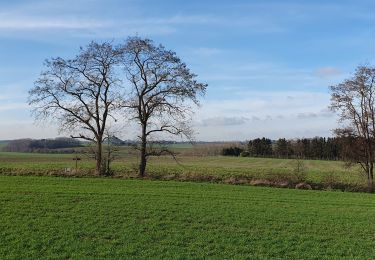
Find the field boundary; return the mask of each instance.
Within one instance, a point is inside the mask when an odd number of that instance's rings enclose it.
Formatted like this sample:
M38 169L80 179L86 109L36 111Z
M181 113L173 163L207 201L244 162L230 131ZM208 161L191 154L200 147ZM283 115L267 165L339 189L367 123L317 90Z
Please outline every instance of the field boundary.
M117 172L110 176L99 176L94 173L94 170L80 170L76 172L74 170L68 172L60 170L36 171L35 170L31 171L26 169L16 169L13 171L10 169L0 169L0 175L9 176L47 176L62 177L85 178L91 177L99 178L128 179L168 181L194 182L207 183L214 183L234 185L256 186L295 189L318 190L323 190L349 192L368 192L367 186L363 184L357 184L345 183L334 180L328 180L324 182L316 182L310 181L292 173L288 174L269 174L261 177L245 175L219 175L195 173L194 172L186 173L170 173L166 174L154 173L150 173L146 176L142 178L138 176L135 172Z

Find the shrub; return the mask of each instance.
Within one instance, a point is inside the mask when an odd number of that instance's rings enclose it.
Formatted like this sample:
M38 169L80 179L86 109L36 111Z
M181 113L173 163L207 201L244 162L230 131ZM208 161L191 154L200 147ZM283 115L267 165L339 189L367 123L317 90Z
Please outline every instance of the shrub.
M236 157L240 156L240 155L243 151L243 149L238 147L229 147L227 148L223 148L222 153L223 156L238 156Z
M250 155L251 154L247 151L242 151L240 154L241 157L249 157Z
M295 160L295 165L293 170L293 174L296 179L296 182L303 182L305 181L307 176L306 167L304 161L298 158L298 159Z

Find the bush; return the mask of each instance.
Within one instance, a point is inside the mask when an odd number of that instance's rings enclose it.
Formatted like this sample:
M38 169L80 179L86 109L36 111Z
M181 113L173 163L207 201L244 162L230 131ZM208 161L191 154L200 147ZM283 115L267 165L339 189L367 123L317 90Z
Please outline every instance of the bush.
M242 151L240 154L241 157L249 157L250 155L251 154L247 151Z
M243 151L244 150L238 147L229 147L227 148L223 148L222 153L223 156L238 156L236 157L240 156L240 155Z
M293 174L296 179L297 182L304 182L306 179L307 175L306 171L306 167L304 161L300 159L296 159L295 161L295 165L293 170Z

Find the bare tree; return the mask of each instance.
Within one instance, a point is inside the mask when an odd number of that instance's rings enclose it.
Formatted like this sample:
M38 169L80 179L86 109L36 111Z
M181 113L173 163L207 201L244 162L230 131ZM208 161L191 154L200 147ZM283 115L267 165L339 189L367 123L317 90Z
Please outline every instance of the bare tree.
M110 176L114 174L114 172L112 168L111 167L112 162L120 157L119 152L121 151L115 142L119 140L115 135L116 132L108 127L106 128L104 142L105 142L104 153L105 153L104 158L103 168L105 169L105 175Z
M194 105L199 105L198 96L204 94L206 89L207 85L196 81L196 75L190 72L186 65L178 58L174 52L167 50L161 45L156 46L151 40L137 37L133 37L128 39L124 47L124 59L123 59L126 77L131 84L131 91L125 99L123 107L128 109L132 115L132 119L136 121L140 126L141 130L139 135L140 143L140 155L139 174L141 177L145 176L147 158L152 155L161 155L170 151L163 149L156 151L149 145L153 135L158 134L166 134L182 136L190 138L192 134L191 123L192 109Z
M91 42L85 49L81 48L79 54L73 59L53 58L45 62L46 70L42 72L35 84L34 88L29 91L29 104L34 106L34 112L37 120L53 119L58 123L60 131L67 131L73 133L72 137L86 140L92 142L95 146L96 174L103 174L102 159L102 144L107 122L112 113L116 107L115 103L118 93L119 82L116 71L122 53L120 48L113 47L110 43L100 43Z
M356 70L355 75L351 78L337 85L330 87L331 91L331 110L338 112L340 121L342 127L335 130L336 135L340 137L347 149L345 154L347 159L360 164L367 178L369 191L374 191L374 164L375 160L374 156L375 152L375 87L375 68L367 66L359 66Z

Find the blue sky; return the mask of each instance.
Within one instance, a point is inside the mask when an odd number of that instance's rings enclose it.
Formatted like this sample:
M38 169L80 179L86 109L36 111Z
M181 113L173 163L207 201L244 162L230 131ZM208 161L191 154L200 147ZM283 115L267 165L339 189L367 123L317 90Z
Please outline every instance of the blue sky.
M27 93L43 68L43 61L47 58L59 56L66 58L74 57L80 47L93 40L101 41L110 40L117 42L135 34L152 39L175 51L199 77L200 81L208 83L208 91L193 119L198 140L243 140L264 136L272 138L285 137L290 138L299 137L330 136L337 123L336 117L327 110L330 96L327 87L349 77L358 64L373 63L375 50L375 17L373 13L375 5L374 1L263 1L120 1L80 0L53 1L0 1L0 6L0 128L0 139L54 137L58 135L56 128L48 123L34 125L27 102ZM134 131L125 128L122 138L134 138Z

